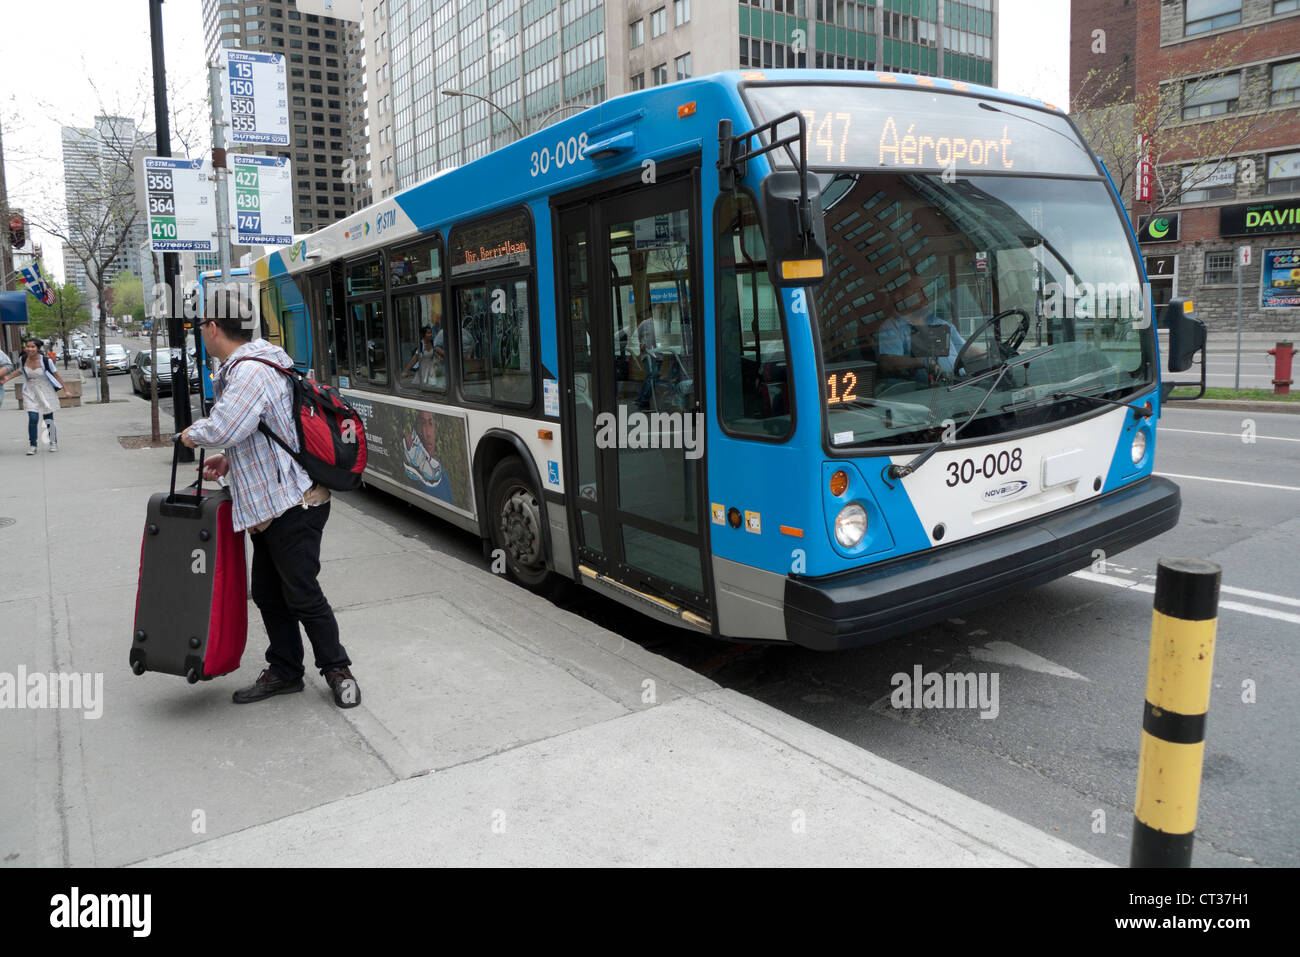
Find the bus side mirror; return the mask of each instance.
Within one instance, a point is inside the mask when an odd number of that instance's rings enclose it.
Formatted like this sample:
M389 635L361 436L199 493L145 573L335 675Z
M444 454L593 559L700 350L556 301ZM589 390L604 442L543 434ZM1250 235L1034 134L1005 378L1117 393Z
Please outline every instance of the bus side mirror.
M1207 335L1204 323L1195 316L1192 300L1171 300L1167 305L1160 325L1169 330L1169 348L1168 367L1171 372L1184 372L1191 367L1194 356L1206 346Z
M798 170L773 171L760 184L762 216L767 232L765 239L769 276L774 287L798 287L815 285L823 279L826 271L826 243L823 210L819 183L814 176L807 176L806 205Z

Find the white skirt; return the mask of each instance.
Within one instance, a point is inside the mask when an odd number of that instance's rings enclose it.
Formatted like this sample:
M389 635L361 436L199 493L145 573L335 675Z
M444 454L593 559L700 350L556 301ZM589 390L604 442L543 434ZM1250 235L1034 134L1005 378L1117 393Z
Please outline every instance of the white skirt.
M35 374L27 374L25 369L23 392L24 411L50 414L59 410L59 404L57 394L46 378L43 370Z

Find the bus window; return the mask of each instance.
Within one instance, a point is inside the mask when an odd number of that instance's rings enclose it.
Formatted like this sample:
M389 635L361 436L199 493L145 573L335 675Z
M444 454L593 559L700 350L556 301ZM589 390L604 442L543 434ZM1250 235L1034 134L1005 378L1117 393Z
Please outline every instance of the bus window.
M515 279L490 286L489 301L493 304L492 377L492 392L495 400L512 403L529 404L532 400L530 320L528 285L525 279ZM499 311L496 307L498 302L504 306Z
M490 385L488 367L490 324L488 312L487 291L485 287L468 287L458 290L460 325L461 362L463 390L468 397L490 399Z
M395 296L393 302L397 325L399 361L403 362L399 376L399 385L441 391L446 389L445 331L443 325L441 293L424 293L415 295Z
M387 356L383 298L384 280L380 258L376 257L365 262L348 264L346 275L347 292L349 303L349 322L353 372L357 378L379 384L387 384Z
M418 285L441 280L441 266L440 251L435 240L394 251L389 254L390 283L394 290L401 287Z
M784 321L767 273L764 246L757 211L749 194L722 195L717 206L718 250L719 255L717 320L720 372L720 405L723 427L734 433L778 437L788 435L792 426L792 384L787 357Z
M463 388L467 396L514 404L531 404L533 393L531 351L531 317L528 282L523 278L500 281L483 286L463 287L457 291L460 320L460 336Z

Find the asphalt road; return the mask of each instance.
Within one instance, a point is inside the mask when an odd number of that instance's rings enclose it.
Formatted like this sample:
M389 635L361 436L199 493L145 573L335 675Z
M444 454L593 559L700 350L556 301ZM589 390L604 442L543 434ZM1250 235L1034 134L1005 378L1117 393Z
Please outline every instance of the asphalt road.
M1150 586L1160 556L1205 556L1222 564L1224 584L1195 857L1198 866L1300 866L1300 817L1294 809L1300 776L1300 724L1290 681L1300 668L1300 584L1294 553L1300 537L1300 417L1278 414L1242 415L1184 407L1166 411L1159 433L1158 471L1175 476L1183 491L1182 523L1158 539L1111 558L1104 574L1084 572L959 619L868 648L825 655L791 647L741 645L705 639L658 624L582 589L562 603L592 620L716 680L1123 866L1128 860L1152 606ZM999 714L986 720L975 710L894 710L889 701L895 673L911 674L917 665L927 671L999 674ZM364 491L351 498L360 508L436 548L466 560L482 560L478 540L384 494ZM1253 684L1255 703L1242 700Z

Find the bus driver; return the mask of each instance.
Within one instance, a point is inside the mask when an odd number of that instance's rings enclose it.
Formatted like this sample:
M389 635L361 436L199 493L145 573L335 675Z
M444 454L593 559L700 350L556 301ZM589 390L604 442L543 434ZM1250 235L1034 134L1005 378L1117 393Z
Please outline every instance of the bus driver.
M925 290L925 280L912 273L894 298L895 313L881 324L877 333L878 362L882 378L916 382L919 387L927 387L937 381L951 379L954 373L954 363L965 342L952 324L938 317ZM973 344L967 354L973 357L983 355L983 349Z

